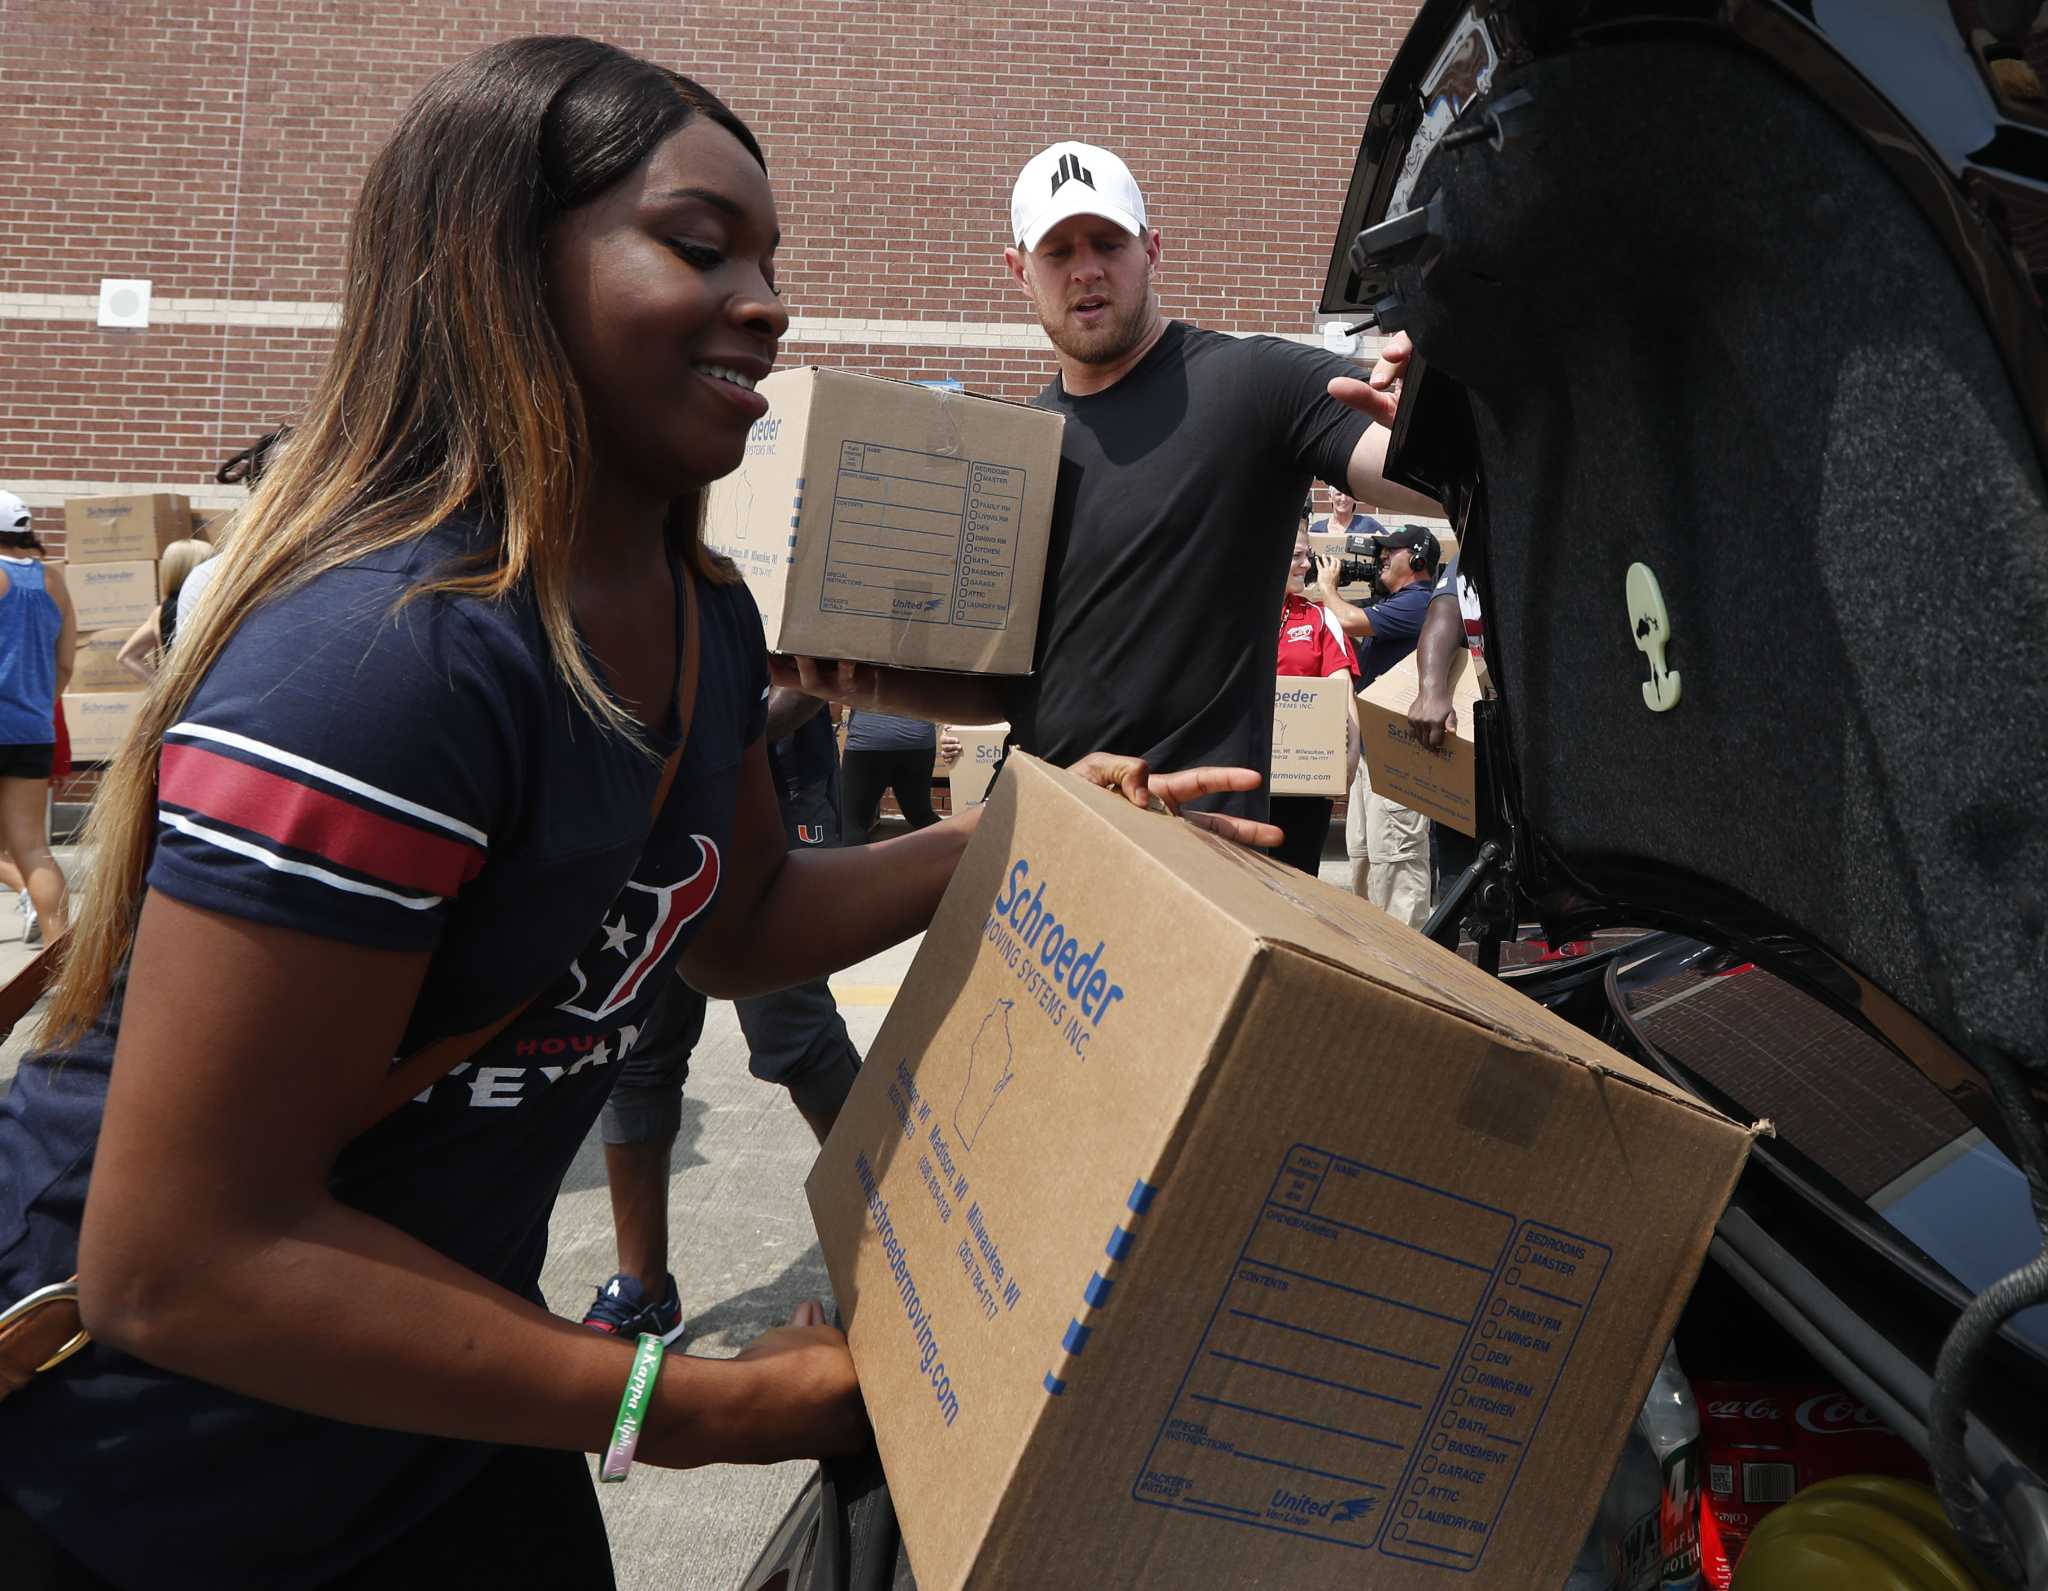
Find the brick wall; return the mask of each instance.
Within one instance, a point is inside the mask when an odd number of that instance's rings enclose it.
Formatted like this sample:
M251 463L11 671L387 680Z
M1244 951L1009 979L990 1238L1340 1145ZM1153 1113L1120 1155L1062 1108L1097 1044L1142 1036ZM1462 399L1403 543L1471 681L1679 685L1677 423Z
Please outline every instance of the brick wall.
M608 39L700 78L751 122L767 150L786 235L781 281L799 328L784 357L1025 394L1047 379L1051 358L1002 266L1009 186L1017 166L1044 143L1069 135L1116 147L1140 175L1165 242L1160 287L1169 312L1221 329L1306 333L1369 96L1415 10L1414 0L1358 0L1329 6L1176 0L1091 12L1034 0L801 0L750 6L336 0L190 5L21 0L4 6L9 46L0 59L0 204L8 235L0 256L0 482L29 498L45 535L57 532L61 497L109 485L185 489L210 506L234 496L209 484L215 462L296 410L325 355L347 213L364 167L400 110L435 71L490 41L529 31L577 31ZM100 278L150 278L156 307L149 330L101 330L93 322ZM846 322L887 321L872 337Z
M297 410L325 358L348 211L366 164L399 113L434 72L489 42L526 32L579 32L603 38L701 79L747 119L765 145L786 236L780 279L796 322L784 363L825 363L1023 397L1050 377L1050 352L1002 265L1010 184L1020 163L1053 139L1072 136L1116 148L1137 172L1164 240L1159 286L1168 312L1223 330L1309 333L1331 235L1372 93L1416 8L1416 0L1355 0L1316 8L1274 0L1143 0L1097 14L1039 0L790 0L759 5L318 0L145 4L132 0L0 0L7 42L0 71L0 483L29 499L44 538L61 550L61 498L110 488L186 490L202 506L224 506L239 494L210 482L216 462ZM154 286L148 330L98 329L94 305L102 277L146 277ZM90 794L88 770L59 799Z

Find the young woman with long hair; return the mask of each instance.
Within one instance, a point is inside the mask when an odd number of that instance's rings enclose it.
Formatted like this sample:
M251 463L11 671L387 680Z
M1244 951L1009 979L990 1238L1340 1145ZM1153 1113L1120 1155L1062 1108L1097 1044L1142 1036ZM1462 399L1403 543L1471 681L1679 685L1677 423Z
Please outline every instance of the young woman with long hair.
M41 1040L0 1109L0 1304L75 1271L89 1348L0 1401L0 1495L15 1508L8 1586L609 1585L611 1565L584 1458L610 1444L633 1347L547 1313L538 1290L550 1206L661 981L676 971L721 997L787 985L851 963L926 925L973 823L957 820L874 848L786 858L761 735L767 671L758 614L697 533L700 489L738 464L786 318L772 279L777 223L759 146L730 110L689 80L587 39L530 38L497 45L444 73L415 102L369 171L353 223L339 339L307 412L232 527L211 589L169 655L90 822L93 874ZM841 1453L866 1439L846 1345L811 1306L728 1362L677 1357L655 1377L638 1453L663 1466ZM1213 769L1148 781L1142 763L1093 757L1086 775L1141 801L1257 782Z
M117 662L144 683L152 681L176 633L176 620L181 591L193 573L218 552L213 543L201 538L187 538L171 542L163 551L158 567L160 602L126 639L117 654Z

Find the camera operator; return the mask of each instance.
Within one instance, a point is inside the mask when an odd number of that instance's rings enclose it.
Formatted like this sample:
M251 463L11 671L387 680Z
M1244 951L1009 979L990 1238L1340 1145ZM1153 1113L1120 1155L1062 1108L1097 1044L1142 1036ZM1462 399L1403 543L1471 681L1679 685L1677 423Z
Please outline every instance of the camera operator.
M1026 162L1013 188L1007 265L1055 347L1059 373L1034 403L1065 416L1061 467L1032 676L1002 680L797 659L777 660L777 680L863 708L909 713L943 723L1011 722L1013 745L1055 761L1072 745L1133 747L1160 771L1205 764L1269 769L1274 625L1300 505L1314 477L1342 485L1350 495L1426 515L1440 511L1426 498L1383 479L1385 452L1409 343L1397 335L1366 382L1345 359L1279 338L1226 336L1164 317L1155 284L1162 245L1134 176L1110 151L1063 141ZM1212 803L1242 816L1265 813L1263 788ZM1163 572L1172 571L1173 600L1159 600Z
M1441 553L1436 535L1421 525L1404 525L1378 539L1375 584L1388 594L1369 608L1359 608L1336 595L1341 562L1328 556L1319 560L1320 599L1360 650L1359 689L1363 689L1415 650L1434 596ZM1354 776L1346 814L1346 841L1354 892L1418 930L1429 916L1432 892L1428 819L1371 791L1367 766L1362 758Z

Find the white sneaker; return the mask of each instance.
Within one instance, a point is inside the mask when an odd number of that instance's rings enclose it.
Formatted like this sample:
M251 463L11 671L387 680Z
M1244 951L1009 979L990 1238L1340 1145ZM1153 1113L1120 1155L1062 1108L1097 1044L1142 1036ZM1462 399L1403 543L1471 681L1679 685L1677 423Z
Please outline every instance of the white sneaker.
M18 908L23 920L22 944L26 947L37 947L43 943L41 926L28 891L24 889L19 892Z

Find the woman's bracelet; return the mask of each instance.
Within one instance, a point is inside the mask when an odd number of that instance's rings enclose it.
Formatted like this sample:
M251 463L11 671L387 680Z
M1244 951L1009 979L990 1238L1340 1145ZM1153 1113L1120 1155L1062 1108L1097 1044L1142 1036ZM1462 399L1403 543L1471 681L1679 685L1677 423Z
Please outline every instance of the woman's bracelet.
M664 1354L664 1345L660 1337L650 1333L639 1336L633 1362L621 1401L610 1444L600 1465L599 1480L608 1483L623 1481L630 1470Z

